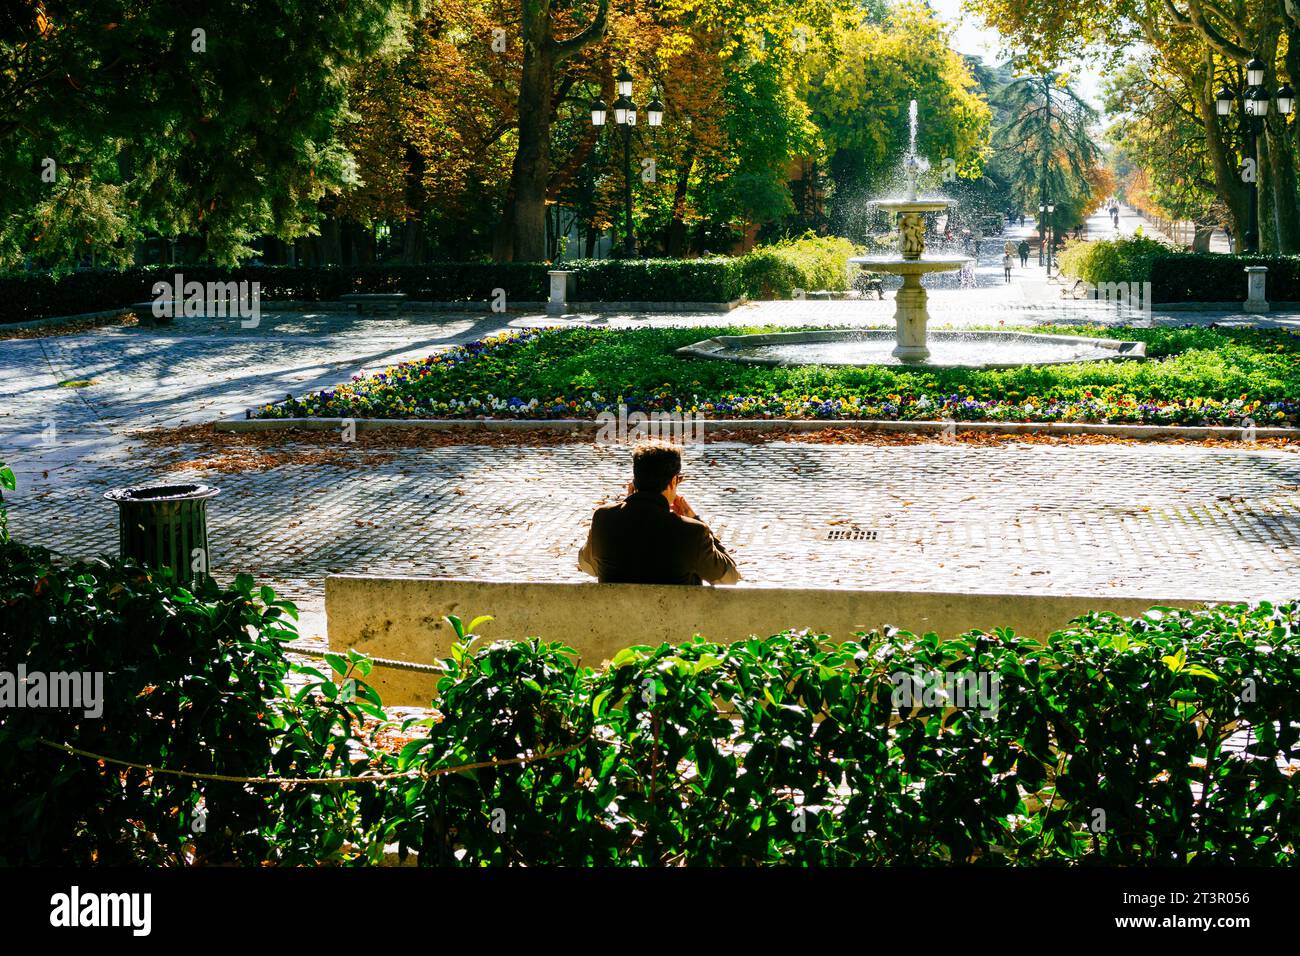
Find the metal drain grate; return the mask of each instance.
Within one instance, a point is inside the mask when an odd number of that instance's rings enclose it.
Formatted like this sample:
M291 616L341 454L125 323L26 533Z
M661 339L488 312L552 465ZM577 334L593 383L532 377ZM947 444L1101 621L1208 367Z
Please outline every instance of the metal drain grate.
M827 540L834 541L840 540L873 541L877 540L877 531L857 528L836 528L830 530L827 535Z

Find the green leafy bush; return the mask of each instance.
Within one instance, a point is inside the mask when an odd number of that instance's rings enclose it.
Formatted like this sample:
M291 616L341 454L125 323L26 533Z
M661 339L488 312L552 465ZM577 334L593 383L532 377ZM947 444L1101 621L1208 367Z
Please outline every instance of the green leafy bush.
M332 675L301 667L302 686L289 690L282 642L292 634L293 607L241 577L231 589L184 593L132 566L95 562L57 569L44 551L0 545L0 666L105 672L102 720L63 710L0 710L0 863L376 863L392 843L425 865L834 865L1059 863L1277 865L1294 862L1300 802L1291 772L1300 760L1300 604L1230 605L1195 611L1153 609L1137 619L1091 613L1041 643L1002 629L949 639L885 629L842 643L795 631L723 645L698 638L679 646L629 647L598 669L580 666L572 649L535 640L497 642L476 651L469 628L452 619L460 639L442 666L435 716L382 724L400 743L381 747L362 721L383 716L361 655L327 655ZM253 777L383 777L332 786L201 782L102 764L40 744L41 738L154 766Z
M738 261L732 258L712 257L682 260L660 259L638 260L579 260L557 264L556 268L568 269L575 273L576 290L570 298L583 302L688 302L715 303L730 302L745 295Z
M0 548L0 672L13 681L21 667L30 675L74 674L87 694L80 708L0 706L0 776L5 782L0 808L0 864L45 864L312 863L330 859L353 834L352 795L340 787L296 788L203 781L107 764L52 748L51 743L148 766L239 777L343 775L352 769L350 743L361 718L382 714L369 688L354 684L348 695L310 668L296 675L303 686L291 695L284 682L293 670L282 644L295 636L295 607L241 575L226 589L208 579L191 592L129 562L95 561L61 564L43 550L5 541Z
M1268 268L1266 279L1266 297L1272 302L1300 302L1300 256L1259 256L1179 253L1166 255L1155 260L1151 274L1153 300L1158 302L1217 301L1244 301L1247 296L1246 266L1264 266Z
M1154 261L1170 255L1170 247L1150 238L1136 236L1109 240L1069 241L1058 257L1062 273L1096 285L1105 282L1151 282ZM1158 297L1154 301L1167 301Z
M841 291L849 289L854 271L847 260L855 254L855 247L848 239L808 234L799 239L761 247L750 252L740 260L747 295L755 299L790 298L795 289Z
M1294 859L1300 800L1286 764L1300 759L1300 606L1260 604L1189 611L1154 609L1138 619L1091 613L1041 644L1008 631L975 632L950 640L887 630L837 645L798 631L721 646L700 639L678 646L629 648L599 671L580 668L567 648L538 641L494 643L477 654L457 653L440 682L439 719L388 764L427 772L496 755L553 755L545 759L426 779L389 789L387 803L371 805L362 828L385 831L427 864L495 865L1030 864L1095 861L1116 864L1286 864ZM942 694L898 699L901 686L919 687L931 675L975 675L995 692L974 707Z
M8 540L7 517L7 507L4 501L3 491L8 490L13 490L17 487L14 472L0 460L0 544Z

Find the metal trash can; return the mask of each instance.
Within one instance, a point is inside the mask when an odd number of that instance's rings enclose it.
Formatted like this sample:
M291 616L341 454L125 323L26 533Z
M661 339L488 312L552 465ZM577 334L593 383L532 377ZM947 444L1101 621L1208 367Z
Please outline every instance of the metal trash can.
M105 494L105 498L119 505L119 553L122 558L129 558L155 569L170 568L177 583L188 587L196 578L207 577L210 566L206 518L207 500L219 494L219 489L200 484L171 485L116 489Z

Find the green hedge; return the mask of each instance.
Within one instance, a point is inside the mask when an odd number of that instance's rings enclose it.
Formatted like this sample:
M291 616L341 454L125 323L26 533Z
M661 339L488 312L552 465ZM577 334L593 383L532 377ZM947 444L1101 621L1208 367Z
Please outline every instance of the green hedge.
M1106 282L1145 282L1151 280L1154 262L1170 254L1169 247L1145 236L1107 240L1069 241L1059 255L1060 270L1064 274L1094 284Z
M371 862L394 842L429 865L1043 864L1287 864L1294 859L1300 804L1294 781L1277 763L1300 759L1300 605L1237 605L1193 612L1158 608L1135 620L1093 613L1041 644L1008 631L974 632L952 640L888 630L836 645L802 631L722 645L704 641L624 650L599 671L577 665L572 650L534 640L481 645L453 618L459 639L439 681L439 719L384 724L386 736L409 742L381 747L363 721L383 715L364 681L371 664L357 655L330 655L325 669L290 667L282 643L293 634L293 607L241 576L228 590L210 584L192 594L127 563L95 562L58 566L42 550L0 544L0 670L103 671L106 702L100 719L60 710L0 708L0 863ZM245 776L336 777L378 773L406 774L383 782L324 786L208 783L108 766L43 745L42 738L94 753L167 768ZM962 708L933 690L929 676L970 674L997 693ZM518 754L539 760L470 771L436 771ZM1224 742L1250 725L1248 757L1227 753Z
M683 260L656 259L642 260L578 260L556 264L555 268L568 269L575 273L576 289L569 298L582 302L688 302L711 303L729 302L745 295L741 270L737 259L718 257Z
M326 858L342 843L335 820L352 799L331 788L289 790L192 780L111 765L51 748L45 741L143 765L236 776L339 774L349 764L344 729L360 704L379 711L363 699L344 712L327 696L290 697L283 684L291 669L282 644L294 636L295 607L242 575L227 589L208 581L191 592L171 585L169 578L117 560L58 564L48 552L5 541L0 546L0 671L13 676L21 664L29 676L72 672L101 676L100 715L85 710L6 706L0 709L0 865L59 864L307 863Z
M94 270L71 273L57 279L45 273L0 275L0 324L58 316L110 310L153 299L152 287L156 281L170 281L178 271L186 281L258 281L262 301L336 301L346 293L404 292L415 301L485 301L498 289L504 289L508 300L538 301L547 298L547 265L534 263L446 263L420 266L317 267L247 266L232 269L191 265L118 271Z
M444 263L408 266L327 267L247 266L230 269L193 265L124 270L87 270L55 278L46 273L0 274L0 324L110 310L153 299L152 285L181 273L186 281L257 281L262 301L338 301L343 294L401 292L414 301L479 302L491 299L497 289L504 289L508 301L543 301L549 296L548 263ZM739 259L720 258L691 260L582 260L555 265L577 273L576 301L728 302L747 294Z
M1245 301L1247 294L1246 266L1264 266L1268 268L1266 279L1266 298L1273 302L1300 302L1300 256L1270 256L1178 253L1164 255L1153 262L1151 276L1153 300L1157 302L1224 301Z
M426 864L817 865L982 863L992 865L1097 862L1116 864L1288 864L1300 829L1300 794L1277 760L1300 760L1300 606L1263 604L1190 612L1159 608L1136 620L1094 613L1040 644L1005 631L975 632L953 640L888 631L838 645L797 632L725 645L702 642L623 651L601 672L579 668L561 645L504 642L449 661L439 688L442 718L387 766L428 770L499 754L575 750L534 765L428 778L415 798L404 788L362 817L366 827L382 827ZM997 675L997 707L947 708L924 688L931 673ZM1223 743L1244 721L1252 727L1248 757L1228 755ZM910 699L896 696L904 686L920 692ZM507 825L494 832L493 813Z
M1271 302L1300 302L1300 257L1173 252L1163 244L1143 236L1109 240L1070 242L1059 256L1063 274L1094 284L1110 282L1151 282L1152 301L1158 303L1201 302L1239 302L1247 299L1246 265L1267 266L1266 295Z
M847 290L856 271L847 261L857 252L848 239L807 235L800 239L757 248L740 260L747 294L754 299L791 298L795 289L841 291Z

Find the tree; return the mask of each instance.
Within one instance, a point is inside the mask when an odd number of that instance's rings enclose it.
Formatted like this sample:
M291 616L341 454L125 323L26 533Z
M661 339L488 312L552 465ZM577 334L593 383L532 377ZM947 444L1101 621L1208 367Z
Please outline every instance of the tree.
M505 223L511 242L498 250L498 258L537 261L546 258L546 230L545 207L551 169L550 133L553 117L557 68L599 39L605 31L610 0L599 0L595 15L586 27L565 39L557 37L560 26L556 0L521 0L520 32L523 49L518 106L518 139L512 170Z
M1115 119L1106 134L1113 151L1112 163L1119 178L1119 192L1136 208L1178 220L1189 219L1205 229L1224 221L1229 211L1218 194L1221 184L1216 180L1214 167L1207 150L1203 118L1196 102L1200 91L1151 55L1127 64L1115 72L1105 84L1105 108ZM1227 182L1241 197L1244 211L1244 185L1234 178Z
M997 164L1003 169L1011 185L1012 194L1020 208L1036 208L1043 199L1050 199L1059 207L1055 221L1068 227L1082 214L1093 191L1093 171L1101 156L1094 142L1094 127L1099 118L1096 110L1074 91L1061 75L1046 73L1015 78L1000 89L994 99L1008 118L994 133L992 142Z
M1243 188L1241 167L1236 158L1239 141L1235 130L1214 112L1214 91L1225 81L1239 97L1245 88L1240 79L1246 62L1258 55L1266 65L1266 86L1277 86L1282 65L1293 79L1300 75L1300 8L1290 0L1241 0L1228 5L1218 0L1081 0L1067 4L1034 4L1024 0L967 0L969 8L981 14L987 23L1025 47L1036 64L1052 64L1067 56L1103 50L1113 66L1128 44L1147 43L1164 67L1186 84L1203 130L1206 160L1214 172L1216 191L1241 231L1249 192ZM1256 158L1260 168L1261 247L1266 251L1300 251L1300 207L1297 203L1295 158L1300 127L1273 112L1267 120ZM1154 170L1148 178L1160 179Z
M949 31L928 8L905 2L882 15L856 10L838 19L836 48L822 51L809 70L807 96L829 160L839 198L836 222L839 231L854 231L854 220L866 219L866 196L892 185L909 139L909 101L916 98L921 118L917 149L937 169L950 169L963 179L979 178L988 149L991 112L979 93L967 61L949 47Z
M145 232L199 236L205 254L227 263L252 252L247 242L263 232L291 238L311 230L321 198L343 187L350 163L339 138L352 70L399 36L405 6L396 0L365 0L324 6L305 0L282 0L272 15L252 23L243 0L76 0L27 0L0 23L0 182L0 262L13 267L28 257L59 267L91 254L119 262L130 258L129 242ZM79 237L76 223L88 226L91 209L96 223Z

